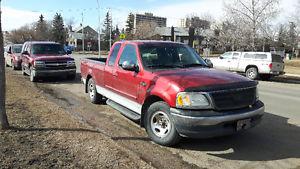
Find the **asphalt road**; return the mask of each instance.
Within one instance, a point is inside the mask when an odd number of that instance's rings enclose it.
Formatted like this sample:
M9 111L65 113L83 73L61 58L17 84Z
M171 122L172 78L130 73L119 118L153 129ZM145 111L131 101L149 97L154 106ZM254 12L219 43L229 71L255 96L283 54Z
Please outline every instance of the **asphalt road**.
M157 168L191 168L195 167L204 168L226 168L230 169L235 168L251 169L252 168L276 168L280 169L285 168L300 169L300 84L294 84L279 82L269 82L259 81L259 87L260 99L266 104L266 113L261 124L255 128L243 133L237 135L212 139L204 139L200 140L188 139L184 139L181 144L174 148L169 148L158 146L147 139L147 136L143 129L139 128L137 124L128 120L119 113L106 105L93 105L89 103L87 96L83 91L83 87L78 78L76 82L62 81L50 81L37 83L37 87L43 89L46 93L50 94L54 102L67 109L82 121L88 123L96 129L101 131L122 146L136 154L148 163ZM79 68L79 61L85 56L74 55Z

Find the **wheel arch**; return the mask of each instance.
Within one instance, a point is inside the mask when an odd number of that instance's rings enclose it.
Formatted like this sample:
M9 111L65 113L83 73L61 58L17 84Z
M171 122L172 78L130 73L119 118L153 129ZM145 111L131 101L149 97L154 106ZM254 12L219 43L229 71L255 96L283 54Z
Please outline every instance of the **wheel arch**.
M247 67L246 65L245 72L250 68L253 67L257 69L258 73L259 71L259 70L257 66L255 65L248 65Z
M149 96L145 99L143 106L142 104L141 116L140 125L142 127L146 126L145 125L145 123L144 118L147 111L151 104L155 103L156 102L163 101L165 100L160 97L155 95L151 95Z

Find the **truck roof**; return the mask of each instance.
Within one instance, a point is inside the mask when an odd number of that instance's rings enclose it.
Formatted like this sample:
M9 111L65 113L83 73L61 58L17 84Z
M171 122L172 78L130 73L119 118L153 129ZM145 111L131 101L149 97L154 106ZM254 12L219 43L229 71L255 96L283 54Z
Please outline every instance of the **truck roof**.
M24 43L37 44L59 44L59 43L51 41L28 41Z
M128 43L143 44L159 44L157 43L162 44L183 44L185 43L175 42L170 41L154 40L129 40L131 41L125 40L127 41L119 41L119 43Z

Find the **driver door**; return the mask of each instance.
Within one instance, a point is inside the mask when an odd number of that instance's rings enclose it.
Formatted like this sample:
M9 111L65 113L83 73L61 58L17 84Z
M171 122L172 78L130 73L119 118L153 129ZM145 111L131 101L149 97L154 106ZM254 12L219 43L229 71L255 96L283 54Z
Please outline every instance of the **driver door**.
M115 84L115 88L119 94L133 101L137 102L139 85L141 81L141 77L139 72L137 71L133 71L125 70L122 68L122 64L126 61L137 65L141 65L138 60L137 52L137 48L135 45L131 44L127 44L124 48L118 61L118 65L116 67L116 72L115 74L117 83Z
M223 56L222 54L218 60L218 66L217 64L216 68L224 70L230 70L230 64L232 63L230 63L232 60L232 55L233 53L231 52L227 52L223 54Z

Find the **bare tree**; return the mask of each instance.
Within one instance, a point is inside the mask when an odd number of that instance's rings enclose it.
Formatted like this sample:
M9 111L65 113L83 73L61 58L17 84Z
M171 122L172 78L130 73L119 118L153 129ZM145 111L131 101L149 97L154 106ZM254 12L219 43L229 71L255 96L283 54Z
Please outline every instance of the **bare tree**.
M231 2L227 3L224 4L226 12L228 18L234 20L235 24L240 24L244 25L241 28L243 32L246 32L246 34L251 33L251 46L252 50L255 50L256 48L257 39L262 32L265 31L264 26L272 20L278 13L279 0L231 0Z
M3 39L2 27L1 12L2 14L1 7L1 0L0 1L0 124L1 130L8 129L9 127L9 125L6 113L5 102L6 87L5 89L6 82L5 75L5 70L4 66L5 64L4 53L3 48L4 50Z
M158 27L157 23L153 22L141 22L137 25L136 29L135 38L138 39L142 40L151 39L155 34L155 28Z
M27 41L36 40L36 34L34 26L30 25L26 25L11 31L7 36L8 41L12 42L13 43L23 43Z

